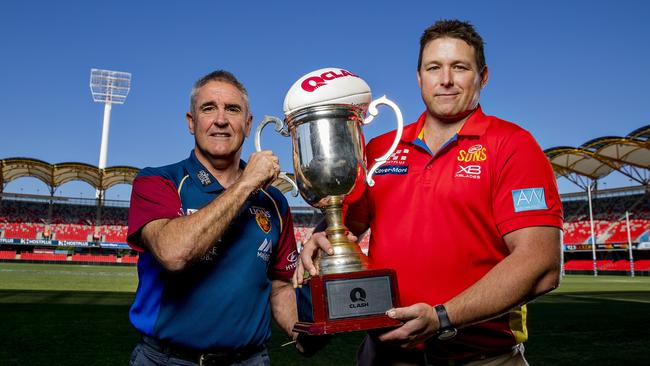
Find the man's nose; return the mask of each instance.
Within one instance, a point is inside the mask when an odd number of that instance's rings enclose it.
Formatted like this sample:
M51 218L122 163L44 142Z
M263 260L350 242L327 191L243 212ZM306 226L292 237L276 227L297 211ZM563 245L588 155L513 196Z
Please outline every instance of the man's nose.
M222 127L228 124L228 121L227 116L225 110L219 109L216 114L215 118L213 122L216 126Z
M449 86L453 85L453 74L451 68L447 67L443 67L441 71L440 78L440 84L443 86Z

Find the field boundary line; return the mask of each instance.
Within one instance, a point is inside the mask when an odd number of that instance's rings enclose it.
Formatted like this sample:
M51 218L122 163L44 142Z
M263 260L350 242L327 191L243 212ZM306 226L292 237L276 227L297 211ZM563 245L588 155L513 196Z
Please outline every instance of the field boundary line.
M610 297L597 296L589 295L571 295L564 294L558 296L570 297L568 298L588 299L603 300L607 300L623 302L631 302L649 304L650 300L629 299Z

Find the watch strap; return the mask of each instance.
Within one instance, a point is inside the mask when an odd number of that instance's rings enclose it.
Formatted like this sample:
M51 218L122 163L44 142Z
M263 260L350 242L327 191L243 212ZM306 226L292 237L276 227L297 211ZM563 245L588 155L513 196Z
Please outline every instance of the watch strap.
M437 314L439 323L439 329L448 328L453 326L450 321L445 307L441 304L434 306L434 308Z

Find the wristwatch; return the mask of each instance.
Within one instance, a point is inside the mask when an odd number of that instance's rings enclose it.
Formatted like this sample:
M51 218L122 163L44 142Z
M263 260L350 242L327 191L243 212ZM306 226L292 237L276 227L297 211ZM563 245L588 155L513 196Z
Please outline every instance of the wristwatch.
M439 328L437 334L438 339L443 341L452 339L457 334L457 330L451 323L448 316L447 312L445 308L442 304L438 304L434 308L437 314L439 324Z

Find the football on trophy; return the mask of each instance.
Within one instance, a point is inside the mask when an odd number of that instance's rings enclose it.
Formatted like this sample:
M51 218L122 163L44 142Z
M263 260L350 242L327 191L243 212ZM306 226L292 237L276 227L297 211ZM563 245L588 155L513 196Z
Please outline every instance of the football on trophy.
M356 105L366 110L368 105L372 99L371 91L367 83L357 75L347 70L340 68L323 68L309 73L303 76L294 83L289 90L285 98L283 107L285 115L289 115L296 111L307 107L311 107L320 105L343 104Z

